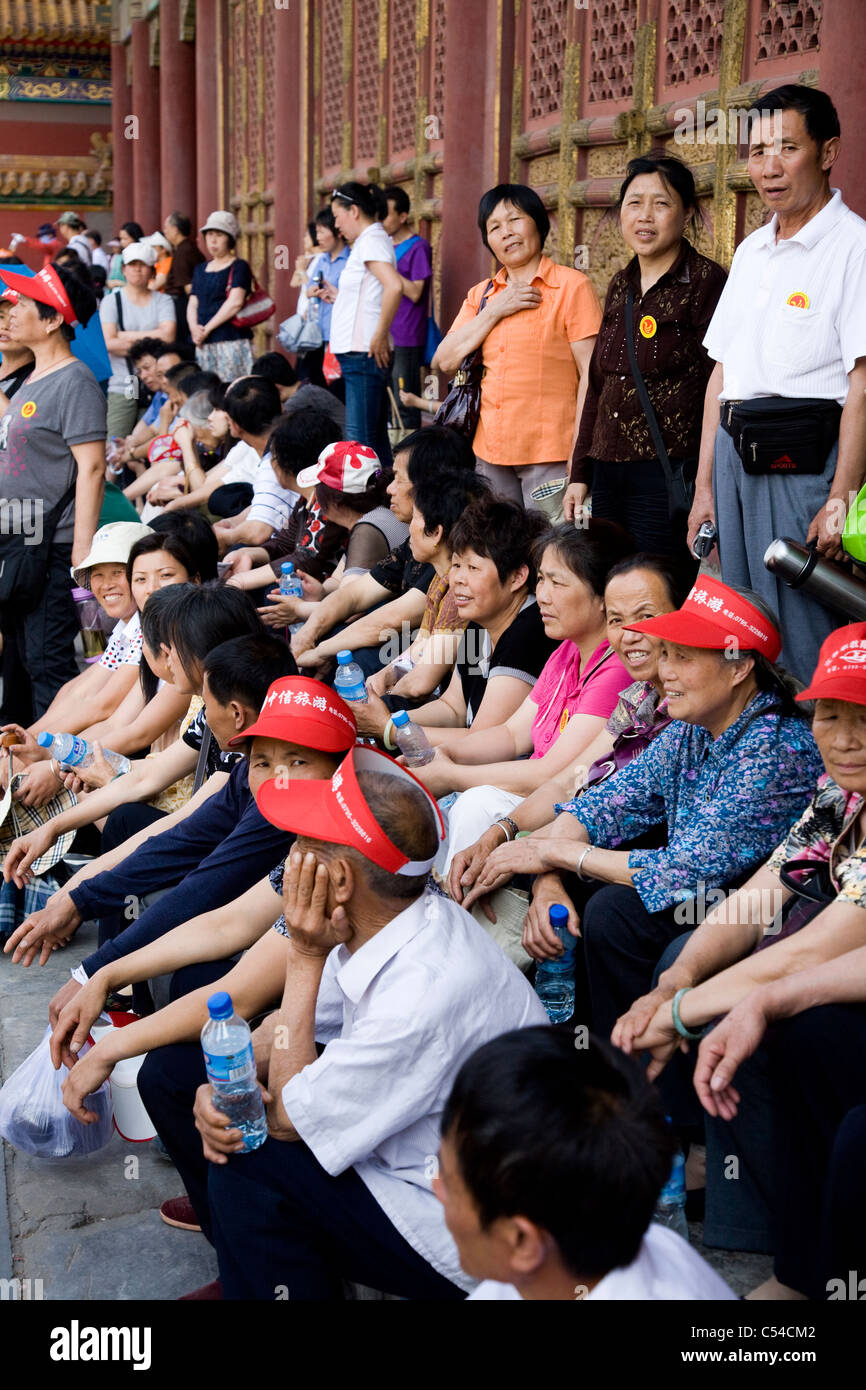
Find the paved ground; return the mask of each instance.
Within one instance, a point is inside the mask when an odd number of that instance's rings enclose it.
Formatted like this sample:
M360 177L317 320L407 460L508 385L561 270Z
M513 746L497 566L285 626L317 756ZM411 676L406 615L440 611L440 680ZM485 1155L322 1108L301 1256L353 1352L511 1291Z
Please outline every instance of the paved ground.
M3 1142L0 1160L0 1277L41 1280L46 1300L170 1300L217 1277L215 1256L202 1236L169 1228L158 1218L159 1203L182 1190L173 1166L153 1153L151 1144L130 1144L115 1134L106 1149L82 1159L47 1161L17 1153ZM38 1044L47 1023L47 1002L68 976L69 967L95 946L95 925L85 924L68 950L55 952L47 966L22 969L0 954L0 1075L5 1079ZM708 1257L738 1293L744 1293L771 1273L770 1260L764 1257L706 1251ZM700 1225L691 1230L693 1242L700 1247Z

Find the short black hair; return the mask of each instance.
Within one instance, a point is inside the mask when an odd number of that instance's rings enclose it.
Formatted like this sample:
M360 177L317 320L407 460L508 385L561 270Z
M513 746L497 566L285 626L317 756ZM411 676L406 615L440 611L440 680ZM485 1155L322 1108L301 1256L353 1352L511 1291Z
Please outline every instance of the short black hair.
M614 578L641 570L648 571L658 576L664 584L670 601L674 609L680 609L691 587L691 583L674 563L667 557L640 551L614 564L608 573L605 582L605 588Z
M298 381L298 375L289 361L282 353L275 351L263 353L254 360L251 369L251 376L264 378L279 386L294 386Z
M92 241L97 246L102 246L102 236L100 232L94 228L87 228L85 234L88 240Z
M200 392L209 393L212 388L221 384L221 378L215 373L211 371L203 371L197 368L193 371L182 375L178 378L172 378L173 383L181 394L188 400L194 395Z
M329 206L318 211L315 218L315 225L325 227L334 235L338 237L341 236L336 227L332 210Z
M476 460L471 444L467 438L448 426L435 425L415 431L403 438L394 450L395 454L409 453L407 469L409 480L414 486L425 477L434 477L446 470L474 472Z
M153 356L155 360L160 357L166 348L166 344L160 339L152 337L143 337L134 342L127 355L131 363L135 366L144 356Z
M355 204L365 216L375 220L382 220L387 214L387 203L382 190L376 183L364 184L353 180L338 185L333 192L331 199L332 206L335 199L346 204Z
M244 377L230 387L224 398L223 409L238 428L253 436L263 436L273 425L281 414L281 402L276 385L265 377Z
M433 857L438 849L438 828L435 813L422 789L384 772L366 770L357 772L358 785L377 824L391 842L414 862L423 861ZM334 847L333 853L346 854L360 862L369 889L380 898L409 902L418 898L426 887L427 872L409 875L390 872L368 859L361 850L340 845Z
M311 220L307 225L306 231L315 246L316 240L316 225L315 220Z
M184 238L189 237L191 231L192 225L190 218L186 215L178 211L174 211L169 214L167 218L180 234Z
M547 519L537 510L525 510L523 506L493 493L487 493L480 496L468 506L451 531L450 540L452 551L462 553L470 550L479 556L489 558L494 564L501 584L525 564L528 569L528 586L534 590L536 575L533 548L535 540L547 528Z
M140 615L140 624L142 640L153 653L159 654L163 644L169 646L168 618L171 600L167 597L174 586L166 586L153 592L149 597ZM158 691L159 679L150 666L144 652L142 652L139 670L139 679L145 702L149 703ZM127 579L132 574L127 566Z
M478 212L478 224L484 246L490 250L487 234L487 222L496 207L503 202L509 203L530 217L536 224L543 247L550 230L550 218L539 195L529 186L513 183L502 183L487 191L480 200Z
M196 362L182 360L167 369L164 373L167 383L173 386L177 386L187 377L200 374ZM173 351L172 347L166 346L165 352Z
M582 1048L569 1030L537 1026L506 1033L477 1049L460 1068L442 1114L442 1135L453 1144L460 1175L475 1203L484 1230L499 1218L523 1216L551 1235L566 1266L574 1276L597 1279L634 1261L673 1161L675 1142L659 1093L646 1080L643 1070L632 1058L592 1035Z
M427 478L414 485L414 505L423 519L425 532L430 535L437 527L442 527L444 543L449 543L452 532L463 513L474 500L489 491L487 481L478 474L453 472L436 478Z
M393 477L393 470L380 468L368 481L365 491L359 493L340 490L320 482L316 485L315 494L320 509L325 513L329 506L338 505L347 508L361 517L376 508L388 505L387 489Z
M316 409L306 408L281 416L271 436L270 443L273 466L296 476L301 470L315 465L323 449L342 438L341 431L331 417Z
M54 265L54 269L61 281L78 323L84 328L97 310L97 301L91 285L63 266ZM58 314L58 310L49 305L34 300L40 320L50 320ZM62 336L68 341L73 341L74 329L63 320L61 327Z
M807 133L819 148L829 139L840 136L841 130L838 114L830 96L823 90L795 83L781 85L755 99L761 113L790 110L798 111L803 118Z
M210 690L218 702L225 707L231 700L238 700L249 708L259 711L274 681L297 674L297 666L286 643L272 635L263 633L237 637L221 642L206 655L203 666Z
M134 221L128 221L121 225L120 231L126 231L134 242L141 242L144 237L143 227L138 223Z
M697 207L697 201L694 177L690 169L682 160L663 152L651 152L628 161L626 175L620 187L617 206L622 207L628 187L638 176L646 174L657 174L661 179L664 186L678 195L686 212L693 212Z
M586 584L597 597L603 598L604 588L611 569L622 560L635 553L635 546L630 534L615 522L590 517L586 527L577 528L567 523L545 530L535 543L536 563L540 570L544 552L552 547L571 571Z
M398 185L388 185L383 191L386 201L393 202L395 210L398 214L409 214L411 210L411 201L405 189Z
M167 619L170 645L174 648L185 671L189 676L194 666L201 664L212 649L233 637L262 635L264 627L249 596L239 589L210 583L199 586L191 584L167 586L174 597Z
M149 524L154 533L166 540L173 536L187 549L194 567L185 566L191 574L198 574L202 583L217 579L219 555L218 543L212 527L200 512L189 510L174 512L164 512L153 518Z

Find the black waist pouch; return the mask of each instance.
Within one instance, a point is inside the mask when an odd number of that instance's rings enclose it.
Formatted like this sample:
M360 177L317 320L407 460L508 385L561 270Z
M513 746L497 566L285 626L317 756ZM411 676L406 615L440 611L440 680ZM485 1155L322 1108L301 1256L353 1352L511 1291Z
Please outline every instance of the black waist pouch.
M752 475L783 474L791 475L823 473L829 452L838 438L842 408L833 400L806 398L791 399L774 397L722 403L722 425L731 436L746 473Z

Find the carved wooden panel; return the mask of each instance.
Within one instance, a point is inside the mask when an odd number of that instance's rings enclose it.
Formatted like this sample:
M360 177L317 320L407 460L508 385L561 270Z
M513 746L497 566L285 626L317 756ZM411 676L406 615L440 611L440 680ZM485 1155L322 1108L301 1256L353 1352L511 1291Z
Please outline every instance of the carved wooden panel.
M606 177L624 175L628 156L625 144L590 147L587 152L586 173L586 178Z
M264 157L264 188L271 189L274 183L276 163L276 82L277 78L275 57L276 45L276 10L274 6L266 6L263 15L262 41L263 47L263 97Z
M431 110L441 124L444 118L445 59L446 51L446 38L445 31L446 5L445 0L433 0L432 39L432 65Z
M808 0L808 4L800 0L761 0L758 30L757 59L772 59L798 53L816 52L820 47L820 31L823 12L823 0Z
M379 0L356 0L354 32L355 36L355 60L354 64L355 100L354 151L356 164L367 160L374 163L377 153L379 117L381 103L378 58L378 36Z
M342 0L322 0L322 156L325 169L340 165L341 158L343 111L343 90L341 78L342 64Z
M665 80L668 85L689 82L701 77L714 75L719 72L725 0L671 0L666 9L665 58Z
M528 63L527 117L529 121L553 115L559 111L562 91L562 69L565 50L566 32L567 0L531 0L530 7L528 43Z
M632 78L634 54L634 42L637 19L637 0L597 0L591 12L592 22L590 47L591 53L591 69L589 83L589 102L596 102L626 99L632 95Z
M407 0L391 1L390 79L390 125L389 142L391 154L415 148L415 108L417 88L417 66L415 44L415 6Z

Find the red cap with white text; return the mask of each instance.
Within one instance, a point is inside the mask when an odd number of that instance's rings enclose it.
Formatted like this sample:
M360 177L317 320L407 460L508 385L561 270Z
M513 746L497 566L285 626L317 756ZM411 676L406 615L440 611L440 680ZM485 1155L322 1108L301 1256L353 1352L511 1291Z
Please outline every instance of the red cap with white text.
M76 327L78 322L74 310L61 280L55 269L50 265L46 266L34 275L25 275L5 269L0 264L0 277L7 287L18 295L46 304L58 312L70 327Z
M229 741L229 746L236 746L253 737L268 738L326 752L340 752L351 748L357 737L356 721L347 704L329 687L309 677L291 676L278 679L271 685L256 722Z
M842 701L866 706L866 622L848 624L832 632L822 644L816 669L808 687L795 697L799 702L821 699Z
M782 643L779 628L744 596L728 585L708 575L700 575L680 609L651 619L625 625L628 630L642 631L681 646L703 649L726 649L732 646L745 650L761 652L770 662L775 662L780 654Z

